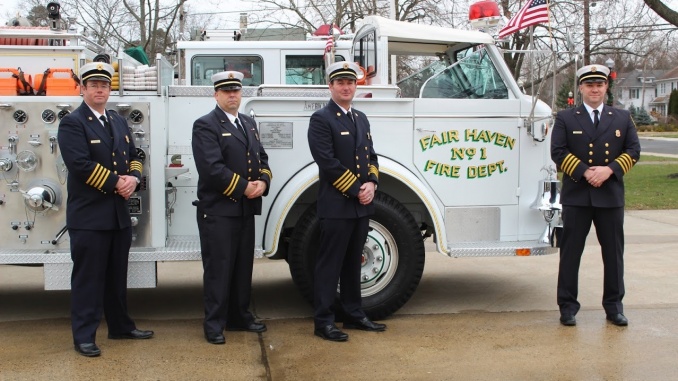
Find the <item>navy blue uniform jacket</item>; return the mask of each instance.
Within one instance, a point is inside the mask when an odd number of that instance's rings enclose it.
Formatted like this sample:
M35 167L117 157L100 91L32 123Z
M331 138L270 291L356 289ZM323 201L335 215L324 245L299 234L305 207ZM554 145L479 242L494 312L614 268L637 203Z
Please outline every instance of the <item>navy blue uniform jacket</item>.
M216 106L214 110L198 119L194 122L192 134L192 146L195 162L199 176L198 185L198 206L202 213L210 215L235 217L261 214L262 198L248 199L244 194L248 181L263 180L267 185L264 195L268 194L272 175L268 162L268 157L260 141L255 120L239 112L238 118L248 135L247 140L237 127L230 122L223 110Z
M131 227L131 222L127 200L116 193L115 187L120 175L132 175L140 179L143 168L138 156L128 125L124 118L111 109L106 112L112 132L113 139L87 105L83 102L77 109L63 118L59 125L58 140L60 150L68 171L68 180L67 225L69 229L104 230L113 230Z
M374 204L361 205L357 198L361 184L370 181L378 184L379 169L377 157L373 147L373 142L367 117L361 112L351 108L355 121L355 125L334 101L330 100L327 105L313 114L310 120L308 135L308 141L311 153L319 169L318 214L320 218L352 218L368 216L374 213Z
M563 173L561 200L562 205L603 207L607 208L624 206L624 190L623 177L635 164L640 156L640 146L635 125L628 111L604 106L599 125L596 129L585 107L582 105L578 107L561 111L557 115L551 140L551 157ZM591 186L583 176L586 170L592 166L609 166L614 172L599 188Z

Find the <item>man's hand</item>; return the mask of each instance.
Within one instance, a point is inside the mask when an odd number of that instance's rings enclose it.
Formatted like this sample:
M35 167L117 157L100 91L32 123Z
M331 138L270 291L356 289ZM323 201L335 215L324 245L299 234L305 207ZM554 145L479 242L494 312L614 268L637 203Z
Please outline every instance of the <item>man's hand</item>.
M375 183L370 181L365 183L361 185L358 195L359 202L363 205L368 205L373 201L375 193Z
M603 185L603 184L613 173L612 169L607 166L593 166L586 170L584 174L585 179L587 180L589 184L595 187L599 187Z
M265 191L267 186L266 182L259 180L255 180L257 181L253 181L249 182L245 193L245 196L250 199L261 197ZM251 188L251 186L254 186L254 190L249 193L248 195L247 190Z
M128 200L136 188L137 184L136 177L127 175L120 176L115 188L118 194L126 200Z

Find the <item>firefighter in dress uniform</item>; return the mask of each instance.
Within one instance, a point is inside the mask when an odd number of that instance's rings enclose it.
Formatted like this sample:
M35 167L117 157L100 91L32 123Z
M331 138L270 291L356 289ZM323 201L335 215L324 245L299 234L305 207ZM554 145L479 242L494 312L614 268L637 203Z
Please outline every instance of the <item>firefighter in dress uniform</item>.
M374 150L368 119L364 114L352 108L351 104L356 91L359 66L351 62L335 62L326 69L331 95L331 99L326 106L312 115L308 131L308 141L311 153L319 169L319 184L317 208L321 228L320 245L314 272L314 334L326 340L337 341L347 341L348 335L335 326L335 314L332 307L336 297L337 286L340 282L340 305L345 315L344 328L371 331L385 331L386 325L370 321L361 308L361 283L360 276L363 247L367 237L370 216L374 213L373 199L377 188L379 174L377 156Z
M625 326L629 323L623 312L622 300L625 294L623 261L624 241L624 190L623 177L635 165L640 155L640 146L635 125L628 111L614 108L603 104L607 89L609 68L599 65L588 65L578 70L579 88L583 101L581 106L560 111L557 115L551 140L551 156L563 173L561 200L562 205L563 231L561 240L557 298L561 316L559 321L565 326L576 326L575 316L580 308L578 298L578 273L587 235L593 222L601 248L604 267L604 286L602 302L608 322L620 326Z
M254 216L261 214L262 197L268 194L272 174L268 164L268 157L260 141L255 120L237 111L240 105L243 74L235 71L227 71L212 75L217 105L214 110L193 122L192 147L199 178L198 183L197 222L199 231L203 266L204 300L205 317L203 326L206 340L212 344L225 344L224 329L253 332L266 332L266 326L256 321L249 310L254 252L255 227Z
M111 79L115 69L109 64L97 62L84 65L80 70L83 96L83 103L73 112L65 116L59 124L58 141L62 156L68 171L67 225L73 264L71 287L71 318L75 350L82 355L90 357L98 356L101 352L95 342L97 329L103 313L106 319L109 339L146 339L154 336L152 331L138 330L128 314L127 303L127 276L129 251L132 240L131 220L127 199L138 189L142 171L142 164L137 155L135 146L125 119L112 110L105 109L110 93Z

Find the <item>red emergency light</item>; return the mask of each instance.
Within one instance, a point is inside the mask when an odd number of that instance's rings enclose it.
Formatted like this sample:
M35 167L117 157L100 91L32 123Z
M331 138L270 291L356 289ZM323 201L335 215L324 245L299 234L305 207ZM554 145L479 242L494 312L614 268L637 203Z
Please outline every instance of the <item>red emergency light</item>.
M492 0L482 0L471 5L469 9L469 21L473 28L478 29L496 26L502 18L498 6L496 2Z

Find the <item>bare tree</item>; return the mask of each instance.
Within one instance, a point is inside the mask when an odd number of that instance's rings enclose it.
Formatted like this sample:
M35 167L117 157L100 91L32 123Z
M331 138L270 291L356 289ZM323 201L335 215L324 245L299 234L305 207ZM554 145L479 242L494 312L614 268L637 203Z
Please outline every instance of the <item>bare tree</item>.
M68 16L77 16L79 22L96 42L112 51L133 46L141 46L149 57L153 57L158 53L163 53L174 41L172 31L178 20L180 8L186 0L169 1L163 0L123 0L122 2L114 0L62 0L62 11Z
M644 0L645 4L658 14L662 18L673 25L678 27L678 13L665 5L663 1L659 0Z
M601 6L588 8L591 23L587 38L582 24L584 8L582 1L571 0L551 1L551 24L535 26L533 31L526 29L513 34L502 46L508 50L519 50L527 48L531 38L534 39L530 48L556 52L556 72L561 72L574 64L576 58L582 63L585 53L589 51L591 62L603 63L610 57L615 63L617 68L632 67L648 54L658 57L657 62L661 61L662 49L649 51L648 46L666 45L668 41L675 43L675 36L657 28L658 19L655 14L642 4L631 0L621 0L606 2ZM549 61L544 58L536 60L536 66L527 71L524 67L526 55L518 53L509 53L504 57L515 78L520 78L530 73L538 84L542 78L549 78L554 74L545 71L541 63ZM512 14L504 7L509 7L515 12L523 5L525 0L500 0L500 6L504 8L504 15Z
M324 24L337 25L340 29L350 32L355 32L356 26L356 21L370 15L379 15L389 17L389 0L258 0L255 2L267 10L259 12L259 20L252 23L271 23L271 20L276 20L275 23L284 27L301 27L310 33L316 30L319 26ZM445 0L396 0L396 16L398 20L433 24L437 24L444 13Z

